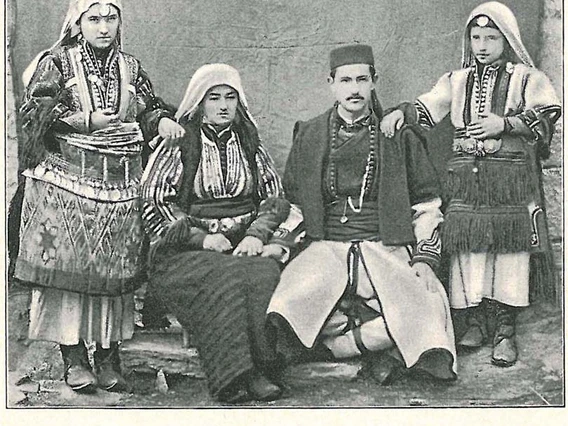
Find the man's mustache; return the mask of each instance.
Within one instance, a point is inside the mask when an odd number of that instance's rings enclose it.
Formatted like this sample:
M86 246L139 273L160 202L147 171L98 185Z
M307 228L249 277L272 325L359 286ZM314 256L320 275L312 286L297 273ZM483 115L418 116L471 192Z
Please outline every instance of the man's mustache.
M347 101L352 100L364 100L365 98L359 95L352 95L346 98Z

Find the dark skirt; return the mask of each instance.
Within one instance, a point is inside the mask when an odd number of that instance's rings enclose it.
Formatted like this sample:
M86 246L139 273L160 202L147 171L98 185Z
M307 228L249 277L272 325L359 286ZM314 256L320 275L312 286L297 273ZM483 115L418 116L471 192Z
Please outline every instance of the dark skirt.
M236 257L231 255L205 251L188 251L179 253L157 256L150 274L150 285L182 325L189 330L196 345L205 371L212 396L217 397L245 373L255 368L262 370L273 367L276 358L273 344L269 340L266 330L266 312L271 296L279 281L280 271L277 262L271 259L256 257Z

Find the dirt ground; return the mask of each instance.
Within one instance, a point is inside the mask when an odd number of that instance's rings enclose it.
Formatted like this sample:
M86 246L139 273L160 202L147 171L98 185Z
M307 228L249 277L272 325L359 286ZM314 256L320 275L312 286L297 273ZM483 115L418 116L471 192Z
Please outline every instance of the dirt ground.
M386 388L357 376L360 362L355 359L348 362L303 364L288 368L285 375L285 393L281 400L266 404L250 403L245 406L302 407L474 407L564 406L565 402L563 336L563 315L560 309L540 302L527 309L519 316L518 339L521 359L514 367L503 369L490 364L490 347L485 347L478 351L458 355L459 380L451 384L435 383L419 377L406 376ZM100 391L93 395L79 395L68 389L61 379L62 371L61 359L57 345L43 342L29 342L25 340L25 308L28 297L23 293L11 295L9 302L11 334L9 360L9 405L15 407L127 407L132 408L153 407L221 407L208 395L206 382L199 367L195 350L181 348L181 335L175 333L151 334L138 333L132 341L122 346L122 361L133 389L130 393L116 394ZM165 382L157 377L156 371L163 369Z

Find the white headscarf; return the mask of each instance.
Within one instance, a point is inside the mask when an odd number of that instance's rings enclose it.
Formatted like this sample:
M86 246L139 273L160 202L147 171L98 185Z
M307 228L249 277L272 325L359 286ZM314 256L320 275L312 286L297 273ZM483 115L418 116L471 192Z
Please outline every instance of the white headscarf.
M33 76L42 57L49 51L62 44L63 41L68 40L76 36L81 33L79 22L82 15L92 6L96 4L105 4L114 6L118 9L122 18L123 9L121 0L70 0L68 11L58 40L50 49L40 52L28 66L24 72L22 78L24 85L27 87ZM120 48L122 45L121 28L117 35L117 43Z
M183 117L192 118L206 94L211 88L221 85L226 85L231 87L236 90L239 96L239 101L248 119L256 126L256 123L249 111L248 105L241 81L240 75L236 69L226 64L217 63L215 64L207 64L199 68L193 75L190 81L184 97L177 111L175 116L178 121Z
M524 45L522 41L517 21L511 10L503 4L495 1L491 1L480 5L472 11L467 21L464 37L462 64L464 68L471 66L475 63L475 59L472 53L468 30L469 24L476 18L481 15L485 15L493 21L503 35L518 58L521 62L530 67L534 67L534 63Z

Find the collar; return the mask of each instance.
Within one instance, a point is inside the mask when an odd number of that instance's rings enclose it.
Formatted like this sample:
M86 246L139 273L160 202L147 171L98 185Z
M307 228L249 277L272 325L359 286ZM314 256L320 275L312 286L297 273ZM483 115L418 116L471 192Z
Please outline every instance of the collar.
M203 123L201 127L202 131L209 140L218 144L226 144L230 140L233 133L233 126L230 124L226 126L215 126L211 124L207 123Z
M369 125L371 121L371 117L372 113L369 111L367 114L360 117L353 121L350 120L342 116L337 105L334 109L334 114L336 118L336 121L340 128L342 128L351 132L359 130Z

